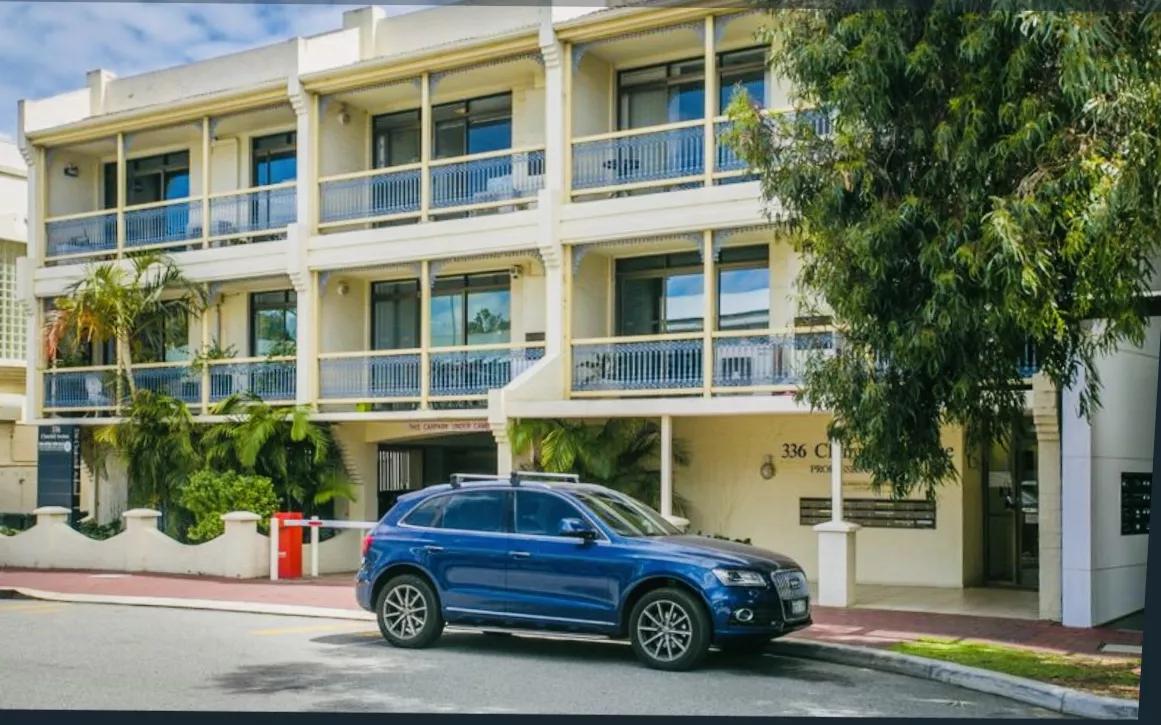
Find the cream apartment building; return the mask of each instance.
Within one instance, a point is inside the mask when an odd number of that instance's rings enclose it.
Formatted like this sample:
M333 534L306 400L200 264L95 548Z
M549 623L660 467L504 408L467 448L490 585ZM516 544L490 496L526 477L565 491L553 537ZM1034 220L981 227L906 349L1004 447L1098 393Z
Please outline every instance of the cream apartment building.
M188 320L188 344L161 350L137 371L138 385L170 393L200 412L232 393L250 389L269 401L312 406L318 419L332 422L363 495L336 515L368 520L380 516L399 491L441 481L449 472L505 472L515 465L506 432L511 419L645 417L660 420L667 453L679 438L693 453L688 468L662 460L662 513L687 518L692 530L743 538L796 557L820 585L823 602L846 605L872 589L902 607L915 598L950 595L974 611L996 606L984 586L1025 615L1089 626L1141 609L1145 535L1114 537L1121 548L1108 555L1115 517L1062 496L1060 437L1072 411L1037 377L1029 355L1029 419L1011 450L971 451L959 430L944 433L963 477L934 503L878 499L826 439L826 419L792 400L806 355L836 344L829 318L806 315L795 295L796 258L762 213L758 185L720 139L731 94L745 92L774 112L788 110L786 88L766 71L754 34L764 17L754 11L669 6L664 8L439 7L389 19L375 7L347 12L339 30L127 79L99 69L76 91L20 104L21 149L29 166L29 249L20 271L29 339L36 341L46 307L92 260L119 259L137 250L164 250L209 291L212 305L205 317ZM108 374L111 350L51 364L28 344L25 419L31 423L92 425L116 419L118 408ZM1090 431L1086 501L1114 485L1098 474L1100 418ZM1088 548L1062 562L1061 522L1086 527ZM1141 386L1155 386L1156 344L1133 357Z

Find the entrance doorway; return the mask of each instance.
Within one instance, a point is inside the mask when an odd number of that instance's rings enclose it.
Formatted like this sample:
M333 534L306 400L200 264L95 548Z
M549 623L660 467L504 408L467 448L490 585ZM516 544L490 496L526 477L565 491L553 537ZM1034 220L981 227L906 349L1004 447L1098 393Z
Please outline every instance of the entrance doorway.
M498 457L494 439L490 433L478 433L434 438L397 444L380 444L378 452L378 517L383 516L404 493L429 486L447 483L451 475L457 473L487 475L494 475L498 469Z
M1008 443L993 442L987 455L984 483L985 530L984 534L986 579L989 584L1037 590L1039 578L1038 469L1038 446L1031 418L1022 417L1015 425L1011 439Z

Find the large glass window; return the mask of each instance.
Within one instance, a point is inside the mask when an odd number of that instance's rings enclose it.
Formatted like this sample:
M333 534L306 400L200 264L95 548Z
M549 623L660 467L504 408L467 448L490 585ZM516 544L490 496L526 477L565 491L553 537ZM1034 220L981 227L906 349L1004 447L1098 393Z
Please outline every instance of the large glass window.
M621 336L668 334L701 331L704 324L705 294L702 262L696 252L621 259L616 262L616 335ZM718 278L717 291L718 329L750 329L767 327L769 319L770 299L768 246L758 246L723 249L716 266Z
M625 130L702 119L705 112L705 67L703 58L697 58L618 72L618 130ZM719 54L717 58L719 97L717 113L721 113L726 108L739 85L757 103L764 104L766 93L765 50L761 47Z
M146 204L188 198L190 193L189 151L181 151L130 160L126 161L126 183L125 192L126 206ZM108 162L103 167L104 185L104 208L115 208L117 204L117 162Z
M467 531L497 533L505 531L508 524L507 520L511 507L508 491L493 490L489 491L461 491L450 495L450 499L444 508L440 528Z
M385 168L416 163L421 160L421 123L419 110L411 110L376 116L372 122L373 159L375 168Z
M584 520L583 516L576 507L559 496L543 492L527 490L517 490L515 500L514 530L516 534L548 536L558 536L561 521L570 518Z
M189 342L189 315L187 310L174 308L168 311L146 325L144 331L134 342L135 352L141 362L178 362L190 359Z
M250 342L251 354L255 356L267 356L273 353L290 354L290 349L296 341L297 327L297 299L295 290L255 293L250 297Z
M408 514L404 518L401 523L410 526L430 528L438 528L444 508L451 497L441 495L426 500L420 503Z
M506 273L481 274L441 278L436 281L431 300L431 345L438 347L507 343L510 339L511 311L510 276Z
M510 92L486 97L440 105L432 108L433 128L433 155L435 159L451 158L508 149L512 148L512 97Z
M297 166L296 132L289 132L254 138L251 145L252 171L251 184L256 187L280 184L296 180Z
M420 287L418 279L402 281L379 282L372 284L371 331L372 350L399 350L414 349L420 347Z

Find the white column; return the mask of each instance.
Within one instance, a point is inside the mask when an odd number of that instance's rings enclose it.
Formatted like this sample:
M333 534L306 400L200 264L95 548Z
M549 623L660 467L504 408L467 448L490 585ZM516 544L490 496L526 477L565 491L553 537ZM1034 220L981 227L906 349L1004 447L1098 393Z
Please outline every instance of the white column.
M319 150L322 120L317 113L318 97L305 91L296 77L292 77L288 83L288 93L296 118L297 165L296 184L296 221L304 236L303 243L316 232L317 226L315 217L316 201L319 191L317 181Z
M296 292L296 386L296 403L300 405L310 405L313 401L312 391L313 369L318 366L316 346L315 297L318 293L316 281L317 274L309 272L292 278ZM291 229L301 230L300 225L293 225ZM299 244L305 244L305 240L300 240Z
M672 418L664 415L661 419L661 437L660 512L666 519L673 517L673 492L672 469Z
M831 441L831 521L814 526L814 530L818 535L818 590L815 603L823 606L836 607L851 607L855 601L856 579L856 534L861 526L843 520L842 459L841 447L838 441Z
M1057 401L1057 389L1045 375L1038 374L1033 377L1033 411L1037 442L1038 469L1037 474L1038 501L1039 619L1059 622L1062 618L1062 487L1061 440Z

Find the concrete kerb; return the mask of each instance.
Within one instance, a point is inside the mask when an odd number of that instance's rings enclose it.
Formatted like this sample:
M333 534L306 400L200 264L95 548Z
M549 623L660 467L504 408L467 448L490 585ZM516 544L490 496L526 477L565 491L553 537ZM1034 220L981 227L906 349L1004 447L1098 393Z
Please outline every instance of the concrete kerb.
M1002 697L1067 715L1091 719L1138 719L1139 704L1135 701L1101 696L1001 673L866 647L790 639L772 642L770 650L773 654L810 659L889 672L954 685L975 691Z

